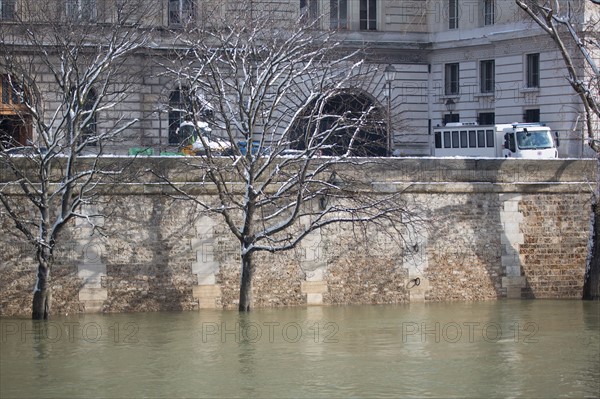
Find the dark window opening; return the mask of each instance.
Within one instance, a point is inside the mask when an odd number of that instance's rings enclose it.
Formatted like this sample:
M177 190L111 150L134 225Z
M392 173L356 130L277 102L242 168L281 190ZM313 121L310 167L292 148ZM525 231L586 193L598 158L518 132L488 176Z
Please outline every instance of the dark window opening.
M347 0L330 0L330 29L337 30L344 30L348 29L348 19L347 15L348 13Z
M539 52L534 54L527 54L526 77L526 84L528 88L535 88L539 87L540 71L539 56Z
M460 147L459 140L459 132L457 131L453 131L452 134L452 148L458 148Z
M451 141L450 136L451 132L447 131L445 131L443 132L444 136L444 148L450 148L451 146Z
M485 131L483 130L477 130L477 138L478 148L482 148L486 146L485 137Z
M192 106L190 98L189 91L186 87L182 87L171 92L169 99L169 112L168 116L169 120L168 132L169 134L169 144L174 145L180 145L187 137L180 137L183 131L179 131L180 125L187 119L191 118Z
M495 64L494 60L480 61L480 89L481 93L493 93L495 90Z
M11 21L15 20L16 16L15 10L16 8L16 0L0 0L0 20L7 21Z
M318 0L300 0L300 11L302 19L302 22L306 23L310 23L314 22L318 19L319 13Z
M459 94L459 63L452 63L450 64L445 64L445 95L455 95Z
M442 148L442 139L441 132L438 131L436 132L435 133L434 139L435 143L435 148Z
M483 18L484 26L486 26L493 25L495 21L495 7L494 0L484 0L483 5Z
M449 25L449 29L458 29L459 25L459 13L458 0L448 0L448 15L449 19L448 21Z
M516 152L516 144L515 137L514 133L508 133L507 140L508 147L507 149L511 152Z
M168 21L170 26L181 26L189 23L195 20L195 0L169 0Z
M79 20L86 21L92 21L96 20L96 0L67 0L66 7L66 14L69 19Z
M494 125L495 123L495 113L493 112L483 112L478 114L478 124L483 125Z
M22 146L31 145L31 127L32 125L30 117L26 116L12 115L0 115L0 146L5 149Z
M525 111L524 116L524 122L527 123L533 123L540 122L540 110L538 109L530 109Z
M32 122L26 104L29 97L24 87L25 85L18 82L9 75L0 75L0 140L3 148L9 148L17 146L31 145L32 133Z
M486 143L487 147L493 147L495 146L494 139L494 130L486 130Z
M377 19L376 14L377 10L376 5L376 0L360 0L360 30L377 30Z
M467 132L468 131L460 131L460 147L462 148L466 148L468 147Z
M471 130L468 132L469 136L469 148L473 148L477 147L477 139L476 132L475 130Z
M459 122L460 120L460 115L458 114L452 113L454 114L445 114L443 120L444 125L451 123Z
M84 124L82 127L82 140L87 140L89 145L95 146L97 142L94 138L97 134L97 115L93 111L96 107L97 96L95 90L91 89L88 93L84 102L83 107L84 112L82 116L82 121Z

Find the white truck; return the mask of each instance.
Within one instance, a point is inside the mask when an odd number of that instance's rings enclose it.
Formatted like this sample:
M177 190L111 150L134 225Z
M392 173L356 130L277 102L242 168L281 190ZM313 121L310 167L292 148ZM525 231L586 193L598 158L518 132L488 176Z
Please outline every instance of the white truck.
M437 157L496 157L533 159L544 158L558 158L557 148L559 144L558 132L553 139L550 128L541 123L522 123L500 124L485 126L472 123L449 123L445 126L434 128L434 142L433 155Z

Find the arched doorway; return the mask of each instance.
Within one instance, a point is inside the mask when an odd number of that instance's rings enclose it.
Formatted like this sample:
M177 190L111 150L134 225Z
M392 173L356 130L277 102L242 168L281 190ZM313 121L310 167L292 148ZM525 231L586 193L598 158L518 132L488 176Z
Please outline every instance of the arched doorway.
M328 138L321 143L321 153L326 156L338 156L346 153L351 144L350 155L367 157L374 156L385 156L387 152L385 113L382 106L368 94L362 91L354 90L340 91L329 97L322 106L321 112L316 111L317 104L295 122L293 142L291 147L295 149L305 149L307 141L311 135L327 133ZM355 141L351 143L353 136Z
M21 146L30 145L32 138L32 127L31 118L25 104L26 98L26 93L24 86L7 74L0 74L0 143L4 149Z

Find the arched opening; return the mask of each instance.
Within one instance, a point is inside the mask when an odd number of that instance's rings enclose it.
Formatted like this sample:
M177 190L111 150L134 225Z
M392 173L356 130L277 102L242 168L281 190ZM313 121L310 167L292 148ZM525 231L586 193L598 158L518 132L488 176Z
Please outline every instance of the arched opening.
M316 135L328 136L319 144L321 154L327 156L338 156L346 153L351 145L350 155L367 157L376 156L385 156L387 151L386 142L386 126L384 109L372 97L361 91L341 91L325 100L320 113L316 109L318 102L295 122L294 135L291 146L294 149L302 150L306 148L308 140Z
M25 103L27 98L26 91L23 84L12 78L12 76L7 74L0 74L0 140L2 147L6 149L14 147L30 145L32 138L32 121Z
M192 106L188 87L179 87L173 90L172 90L169 96L169 108L168 115L169 123L168 127L169 145L179 145L184 138L179 136L179 128L186 118L188 116L192 113Z

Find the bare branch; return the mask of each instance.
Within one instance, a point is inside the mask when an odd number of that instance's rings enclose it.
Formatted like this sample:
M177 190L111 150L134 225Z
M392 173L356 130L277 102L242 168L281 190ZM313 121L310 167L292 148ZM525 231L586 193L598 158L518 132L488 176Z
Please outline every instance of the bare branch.
M99 20L90 20L78 15L67 15L62 7L54 8L55 2L43 3L23 0L13 23L0 25L0 70L4 89L12 92L12 109L8 110L18 125L12 133L0 137L0 162L10 173L8 181L3 184L0 201L17 228L34 246L38 263L38 279L33 309L34 318L47 317L47 311L38 300L49 301L48 282L53 261L53 251L63 229L75 218L87 220L96 232L98 227L92 220L99 215L85 214L84 206L93 204L96 199L95 189L104 179L122 173L120 169L104 165L101 158L107 144L118 139L138 120L121 118L108 122L99 121L98 115L118 107L134 90L138 77L129 57L148 44L152 31L144 26L144 21L155 8L152 1L116 2L112 8L106 3L106 15L98 16Z

